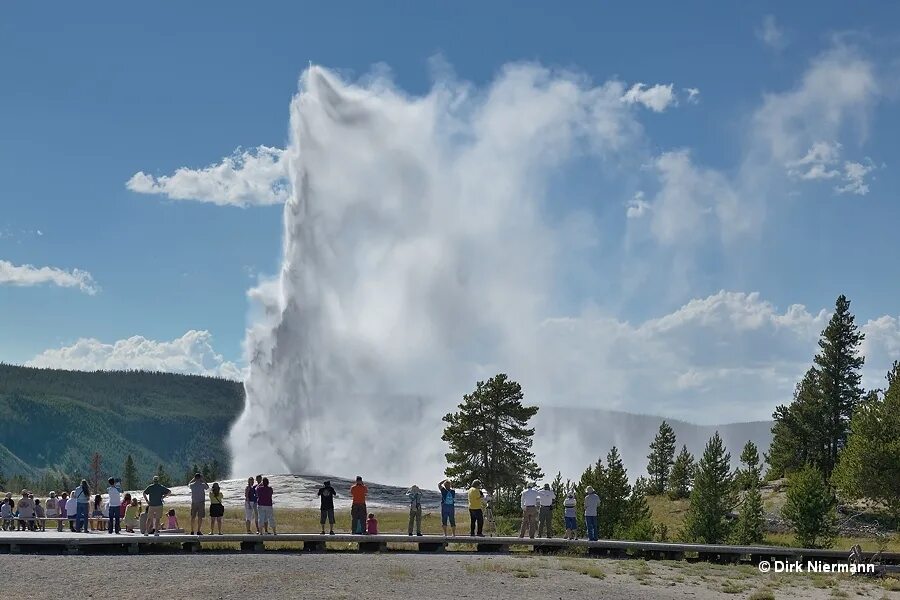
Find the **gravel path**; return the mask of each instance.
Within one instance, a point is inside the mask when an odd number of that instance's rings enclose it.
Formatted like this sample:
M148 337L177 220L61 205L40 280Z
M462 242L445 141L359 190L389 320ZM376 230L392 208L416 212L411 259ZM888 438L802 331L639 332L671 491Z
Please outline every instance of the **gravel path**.
M384 600L401 597L458 600L462 596L482 599L511 598L518 600L584 599L627 600L746 598L754 590L766 584L769 578L744 571L703 572L690 575L684 567L638 561L623 561L545 557L405 554L401 553L370 554L335 553L303 555L271 552L264 554L208 553L193 555L152 555L134 556L112 555L76 556L0 555L0 572L7 573L0 584L3 598L39 599L52 597L129 600L169 598L240 599L256 596L274 599L317 598ZM828 598L831 590L792 586L773 590L775 598ZM741 592L725 594L721 585L737 575L745 587ZM880 598L885 590L876 585L869 590L855 590L854 597Z

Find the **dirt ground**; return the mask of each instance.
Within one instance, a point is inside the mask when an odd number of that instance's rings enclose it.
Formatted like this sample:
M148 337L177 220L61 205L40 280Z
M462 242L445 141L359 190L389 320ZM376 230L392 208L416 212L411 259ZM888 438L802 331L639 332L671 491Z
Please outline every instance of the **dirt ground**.
M310 554L267 552L263 554L211 552L192 555L162 554L133 556L113 555L63 556L23 555L0 555L0 594L5 598L156 599L161 598L242 599L255 595L273 599L316 598L385 600L400 597L457 600L461 597L535 599L698 599L726 597L760 599L787 598L794 600L843 597L900 599L900 581L860 580L849 576L763 575L750 566L722 566L684 562L592 559L557 557L480 556L467 554L342 553Z

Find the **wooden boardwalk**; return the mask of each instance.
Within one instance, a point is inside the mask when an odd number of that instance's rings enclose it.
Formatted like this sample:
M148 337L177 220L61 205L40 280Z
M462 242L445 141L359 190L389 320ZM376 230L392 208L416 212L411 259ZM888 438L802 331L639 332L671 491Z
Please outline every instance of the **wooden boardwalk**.
M238 534L214 535L162 534L158 536L122 533L117 535L104 532L80 533L54 532L0 532L0 553L139 553L143 550L153 552L195 552L210 544L232 543L239 545L242 551L257 552L265 550L267 544L285 542L302 544L303 551L322 552L336 548L366 552L400 550L424 552L440 552L457 550L490 553L505 553L513 549L525 552L548 553L584 547L589 555L608 557L706 561L724 563L749 562L755 564L765 560L803 561L814 560L835 564L846 563L848 552L840 549L812 549L766 546L744 546L650 542L619 540L602 540L598 541L507 537L474 537L412 536L388 534L380 535L321 535L317 533L266 535ZM883 553L881 563L900 565L900 553ZM868 560L874 553L864 551L863 558Z

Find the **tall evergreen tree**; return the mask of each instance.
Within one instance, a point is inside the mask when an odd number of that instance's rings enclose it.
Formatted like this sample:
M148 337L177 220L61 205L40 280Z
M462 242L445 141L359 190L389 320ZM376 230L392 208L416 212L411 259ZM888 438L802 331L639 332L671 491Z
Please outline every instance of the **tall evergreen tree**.
M742 467L738 469L735 475L735 482L739 490L748 490L759 485L761 472L759 463L760 459L757 447L751 440L748 440L741 452L740 459Z
M458 412L446 414L443 419L447 424L442 437L450 446L450 452L444 454L449 465L445 471L447 476L457 481L468 483L478 477L486 487L497 490L510 489L523 486L528 480L534 481L544 477L535 460L532 448L534 429L528 427L528 422L538 411L538 407L522 405L523 393L519 384L509 379L506 374L499 374L484 382L477 382L475 391L464 396Z
M706 543L722 543L728 538L730 526L728 516L735 504L735 500L732 474L730 468L730 455L726 450L717 431L706 445L704 452L697 466L691 499L682 534L684 538L690 541Z
M623 519L616 532L616 537L623 539L636 540L653 540L656 529L651 517L651 512L646 498L650 484L641 476L632 487L630 496L628 498Z
M649 476L649 486L648 493L657 495L665 492L670 472L674 462L676 443L676 436L674 430L667 422L663 421L656 436L650 446L651 451L648 457L647 471Z
M99 493L101 482L103 478L102 467L102 457L100 453L96 452L91 456L90 469L90 485L94 493Z
M826 548L831 546L836 533L834 508L836 504L834 497L826 484L821 472L814 466L808 465L789 477L785 503L782 509L782 515L795 531L797 545L810 548Z
M826 422L820 385L820 375L817 369L813 367L808 370L796 387L792 403L787 406L779 405L773 414L772 440L766 459L769 464L768 479L776 479L786 476L808 464L822 465L827 454Z
M137 470L131 454L129 453L126 458L123 468L122 482L125 489L128 490L136 490L139 485Z
M627 473L617 448L613 446L607 456L605 476L599 483L600 487L596 489L600 497L600 507L598 511L598 532L600 536L608 538L612 537L625 522L631 488Z
M846 448L842 452L832 480L843 496L853 500L863 498L878 502L887 509L896 523L900 524L900 362L895 361L891 370L887 375L888 387L881 398L876 391L871 393L851 419L851 431Z
M668 487L668 494L671 499L675 500L689 497L692 489L695 469L695 463L693 455L687 449L685 444L681 450L675 460L669 476Z
M859 352L859 347L865 337L859 330L850 311L850 302L844 295L840 295L837 299L834 313L819 342L820 352L815 358L815 363L820 374L819 383L821 390L825 420L826 452L822 462L819 466L826 478L830 476L838 461L838 454L846 444L850 419L862 396L861 379L860 371L864 363L864 357Z

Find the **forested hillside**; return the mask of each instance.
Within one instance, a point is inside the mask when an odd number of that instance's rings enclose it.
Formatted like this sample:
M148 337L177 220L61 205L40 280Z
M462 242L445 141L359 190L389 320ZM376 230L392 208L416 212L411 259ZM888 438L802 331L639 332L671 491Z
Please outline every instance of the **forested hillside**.
M161 463L167 472L179 477L192 465L216 460L221 466L230 463L225 441L228 429L243 407L243 387L241 383L218 378L141 371L87 372L41 369L0 364L0 468L5 476L19 474L34 478L47 468L70 476L88 473L93 452L101 453L103 473L120 475L127 455L131 453L141 479L149 478Z

